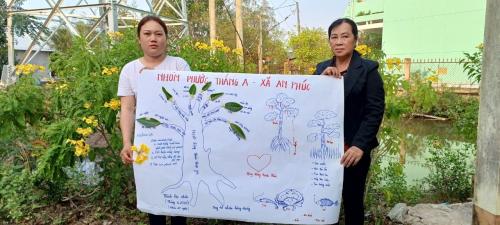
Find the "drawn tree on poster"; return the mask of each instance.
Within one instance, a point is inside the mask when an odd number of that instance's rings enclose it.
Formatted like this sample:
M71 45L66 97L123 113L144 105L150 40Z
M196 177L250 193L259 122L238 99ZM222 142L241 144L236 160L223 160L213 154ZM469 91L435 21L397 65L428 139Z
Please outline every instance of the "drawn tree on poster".
M329 123L329 120L337 117L337 114L335 112L327 110L320 110L314 115L315 119L308 121L308 127L319 127L319 132L309 134L307 138L309 142L314 142L320 139L320 148L316 148L311 151L310 156L315 159L338 158L340 157L340 153L333 148L327 146L327 137L331 137L338 138L340 135L339 131L340 129L340 124L336 123Z
M165 187L162 191L164 193L172 189L176 189L186 184L190 187L191 195L190 204L195 207L198 196L198 193L203 185L207 187L209 194L213 196L218 203L224 205L224 197L220 189L222 184L234 189L236 188L235 184L213 168L214 163L210 160L211 148L205 148L204 133L209 126L215 123L222 122L228 124L229 129L239 140L246 139L245 133L237 121L231 122L226 118L219 116L224 110L234 113L247 111L252 109L236 102L231 102L221 103L220 99L225 93L221 92L215 93L210 89L211 81L203 85L199 92L195 84L191 85L187 91L189 94L189 102L186 109L181 108L175 98L166 88L162 87L163 95L159 95L165 103L171 106L174 111L178 114L183 124L174 124L169 120L164 120L161 118L156 118L142 117L137 120L146 128L154 128L158 126L162 126L176 131L183 139L183 147L182 174L179 180L174 184Z
M285 93L279 93L276 98L271 98L266 101L266 105L272 109L273 111L265 115L265 121L271 121L278 124L278 134L273 139L271 143L271 147L272 151L278 151L289 152L292 144L290 140L287 137L283 136L283 130L284 122L286 118L295 118L298 114L299 110L291 106L296 102L293 98L289 98Z

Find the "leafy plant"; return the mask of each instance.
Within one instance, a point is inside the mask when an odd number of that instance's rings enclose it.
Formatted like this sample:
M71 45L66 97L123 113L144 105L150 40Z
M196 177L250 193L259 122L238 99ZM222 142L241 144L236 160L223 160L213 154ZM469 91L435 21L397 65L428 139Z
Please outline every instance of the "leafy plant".
M425 159L427 165L430 169L430 174L424 179L429 186L430 190L438 196L438 200L447 201L464 201L472 195L472 177L474 173L473 164L473 160L469 160L475 155L475 148L474 144L465 143L461 146L457 147L452 145L450 141L436 138L431 138L429 141L432 147L430 150L431 157Z
M41 87L36 85L35 80L29 76L21 76L16 85L11 86L4 90L0 90L0 137L4 138L8 138L17 133L16 131L23 131L29 126L35 125L39 123L44 114L45 110L44 94Z
M47 203L42 200L45 196L42 191L39 190L34 186L32 174L21 166L15 166L9 163L0 165L0 191L0 217L6 220L19 221L31 215L34 211L36 209L45 205Z
M476 47L476 51L472 53L464 53L465 57L460 60L460 64L462 64L464 73L465 72L467 72L468 79L473 83L479 83L481 79L482 71L482 65L483 51L484 47L482 43L477 46Z

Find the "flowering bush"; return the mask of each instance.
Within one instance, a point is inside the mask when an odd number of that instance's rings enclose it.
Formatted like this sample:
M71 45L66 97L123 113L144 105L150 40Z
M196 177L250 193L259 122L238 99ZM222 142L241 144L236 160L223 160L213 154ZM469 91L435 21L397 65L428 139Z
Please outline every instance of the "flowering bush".
M134 31L129 31L109 33L100 40L101 45L93 47L82 38L76 38L68 51L52 53L49 67L56 78L42 86L37 85L31 75L46 69L41 66L29 64L16 66L16 72L20 77L17 83L0 92L0 150L5 143L21 143L32 146L31 142L36 143L41 147L30 149L23 159L31 163L23 163L35 182L36 187L44 189L55 199L63 198L61 193L67 192L65 184L72 179L66 171L82 161L94 161L97 165L101 182L97 192L91 194L97 199L112 202L115 207L128 203L133 207L135 196L132 184L132 169L123 165L119 156L122 145L117 115L120 109L120 100L116 95L120 69L127 63L142 56ZM241 49L232 49L219 40L213 40L211 45L186 39L182 39L170 44L171 55L177 55L187 60L193 70L207 71L238 72L242 71L238 58L242 53ZM149 159L150 148L143 143L133 147L135 163L142 164ZM4 154L0 151L0 157Z
M41 72L45 71L45 67L43 66L38 65L34 64L21 64L16 66L16 75L31 75L35 73L36 72Z
M221 40L212 40L212 44L186 39L181 39L174 43L173 44L173 50L170 54L178 56L186 60L190 66L191 70L195 71L218 72L242 72L243 68L237 58L243 54L242 49L237 48L233 49L223 44L225 43Z

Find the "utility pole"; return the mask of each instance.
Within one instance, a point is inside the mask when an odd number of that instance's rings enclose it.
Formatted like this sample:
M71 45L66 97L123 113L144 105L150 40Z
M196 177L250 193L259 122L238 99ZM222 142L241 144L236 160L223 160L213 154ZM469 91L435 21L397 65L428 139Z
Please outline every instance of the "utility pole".
M297 22L297 26L298 34L302 33L301 32L300 20L299 5L298 1L294 2L296 3L296 8Z
M213 44L213 40L217 39L216 38L216 15L215 4L215 0L209 0L209 17L210 35L210 43Z
M259 38L258 55L258 73L261 74L263 70L263 39L262 34L263 30L262 25L262 16L260 13L259 18Z
M241 49L243 53L243 29L242 12L242 0L235 0L236 16L235 21L236 19L236 48ZM239 60L242 65L244 62L243 54L239 57Z
M118 30L118 13L116 5L117 4L116 0L111 0L110 3L110 11L108 15L108 30L112 32L117 32Z
M500 143L500 103L500 89L497 88L500 81L500 56L498 53L500 50L500 14L498 14L500 7L500 0L487 0L486 5L484 39L484 50L481 81L480 85L479 124L478 122L477 143L476 166L474 185L473 225L499 224L500 218L500 180L498 173L500 169L500 150L498 147Z
M7 35L6 33L7 45L8 49L7 53L8 57L8 64L9 68L14 67L14 50L13 31L13 17L11 13L12 9L13 0L8 0L7 3L7 30L6 28Z

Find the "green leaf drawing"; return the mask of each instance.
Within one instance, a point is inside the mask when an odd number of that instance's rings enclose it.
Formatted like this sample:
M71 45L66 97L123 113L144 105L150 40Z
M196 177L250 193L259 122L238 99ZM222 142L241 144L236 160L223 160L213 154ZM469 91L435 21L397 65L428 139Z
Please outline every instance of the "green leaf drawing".
M214 101L220 97L224 95L224 93L215 93L210 95L210 100L213 101Z
M192 84L189 90L189 94L192 96L194 96L196 93L196 85L194 84Z
M211 82L206 83L202 88L202 91L207 91L211 86Z
M166 97L169 102L171 100L173 96L163 87L162 86L162 90Z
M143 117L136 120L147 128L153 128L159 125L161 125L161 122L153 118Z
M232 112L237 112L239 111L244 107L239 104L240 103L233 102L229 102L225 104L224 107L225 108Z
M235 135L240 138L244 140L246 140L246 137L243 131L238 125L234 123L230 123L230 128Z

